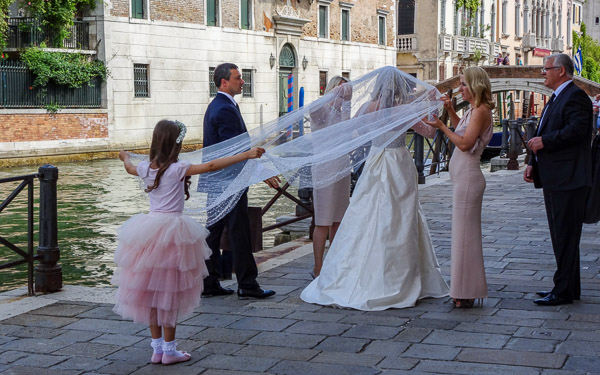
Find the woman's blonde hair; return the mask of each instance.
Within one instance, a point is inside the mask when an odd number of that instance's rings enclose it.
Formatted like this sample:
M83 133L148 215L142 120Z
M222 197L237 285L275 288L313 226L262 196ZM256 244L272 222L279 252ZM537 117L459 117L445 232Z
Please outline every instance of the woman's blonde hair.
M463 71L463 75L468 88L475 99L475 107L478 107L482 104L492 109L496 108L492 98L491 85L488 75L484 69L480 67L468 67Z
M325 89L324 93L326 94L341 84L349 82L350 81L346 78L341 76L336 75L330 79Z

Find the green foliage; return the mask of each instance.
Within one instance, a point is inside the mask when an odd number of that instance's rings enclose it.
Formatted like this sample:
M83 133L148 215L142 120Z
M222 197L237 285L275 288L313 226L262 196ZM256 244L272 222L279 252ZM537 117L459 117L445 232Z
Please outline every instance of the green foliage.
M53 40L53 47L61 48L63 40L69 36L69 27L73 25L73 18L77 10L83 7L88 6L92 8L95 7L96 0L55 0L51 1L45 0L20 0L20 6L25 10L27 15L40 20L40 26L46 29L50 33L56 36Z
M481 0L457 0L456 3L456 9L466 8L470 13L471 17L475 16L476 12L479 7L481 3Z
M473 54L473 55L471 59L473 61L476 63L477 63L482 59L483 55L482 51L478 48L477 48Z
M105 80L107 72L103 62L98 60L90 61L85 55L77 54L45 51L39 48L28 48L21 54L21 58L35 75L35 80L33 85L36 87L45 87L50 80L58 84L65 85L72 88L78 88L85 84L89 84L95 77L100 77Z
M9 6L13 3L13 0L0 0L0 51L2 51L6 48L7 44L8 32L8 22L7 24L8 10Z
M47 112L54 114L58 112L58 111L63 108L60 105L53 103L49 104L47 104L43 107L47 110Z
M580 45L581 45L583 61L582 62L582 70L581 77L600 83L600 45L591 37L586 32L586 25L582 23L581 28L581 35L574 31L573 32L573 49L575 53Z

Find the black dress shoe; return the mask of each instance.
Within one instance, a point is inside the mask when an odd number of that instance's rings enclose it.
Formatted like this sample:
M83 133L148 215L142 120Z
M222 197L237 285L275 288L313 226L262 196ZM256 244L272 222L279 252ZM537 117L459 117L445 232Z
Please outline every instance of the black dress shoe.
M223 287L219 285L203 289L202 296L204 297L221 296L230 295L234 293L234 290L227 288L223 288Z
M534 303L538 305L545 306L553 306L565 304L570 304L574 301L573 300L557 296L551 293L546 296L546 297L534 300Z
M257 289L250 290L246 289L238 289L237 293L239 299L247 299L251 298L262 299L275 295L275 292L271 290L262 290L261 288L257 288Z
M541 297L545 297L549 295L550 293L551 295L551 291L537 291L536 294Z

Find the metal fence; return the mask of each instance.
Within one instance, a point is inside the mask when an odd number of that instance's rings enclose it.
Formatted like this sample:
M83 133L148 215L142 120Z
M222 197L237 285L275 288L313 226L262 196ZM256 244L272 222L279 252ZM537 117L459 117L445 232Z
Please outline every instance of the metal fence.
M37 108L49 105L54 105L66 108L101 108L101 91L102 79L98 76L91 85L85 85L80 88L73 88L49 82L45 89L33 87L34 78L33 74L22 61L2 61L0 64L0 108Z
M46 28L42 27L38 19L26 17L13 17L7 19L8 27L8 48L20 48L36 46L40 46L44 41L48 47L54 47L58 36ZM74 21L73 25L69 29L70 35L61 42L62 48L89 50L89 23L85 21Z

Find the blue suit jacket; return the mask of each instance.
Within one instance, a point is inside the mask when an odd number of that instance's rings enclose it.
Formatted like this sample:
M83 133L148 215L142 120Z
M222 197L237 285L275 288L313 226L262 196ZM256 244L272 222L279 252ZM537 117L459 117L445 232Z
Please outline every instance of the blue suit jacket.
M203 147L207 147L232 138L247 132L247 128L239 110L228 97L222 94L218 93L208 107L205 114L203 126Z

